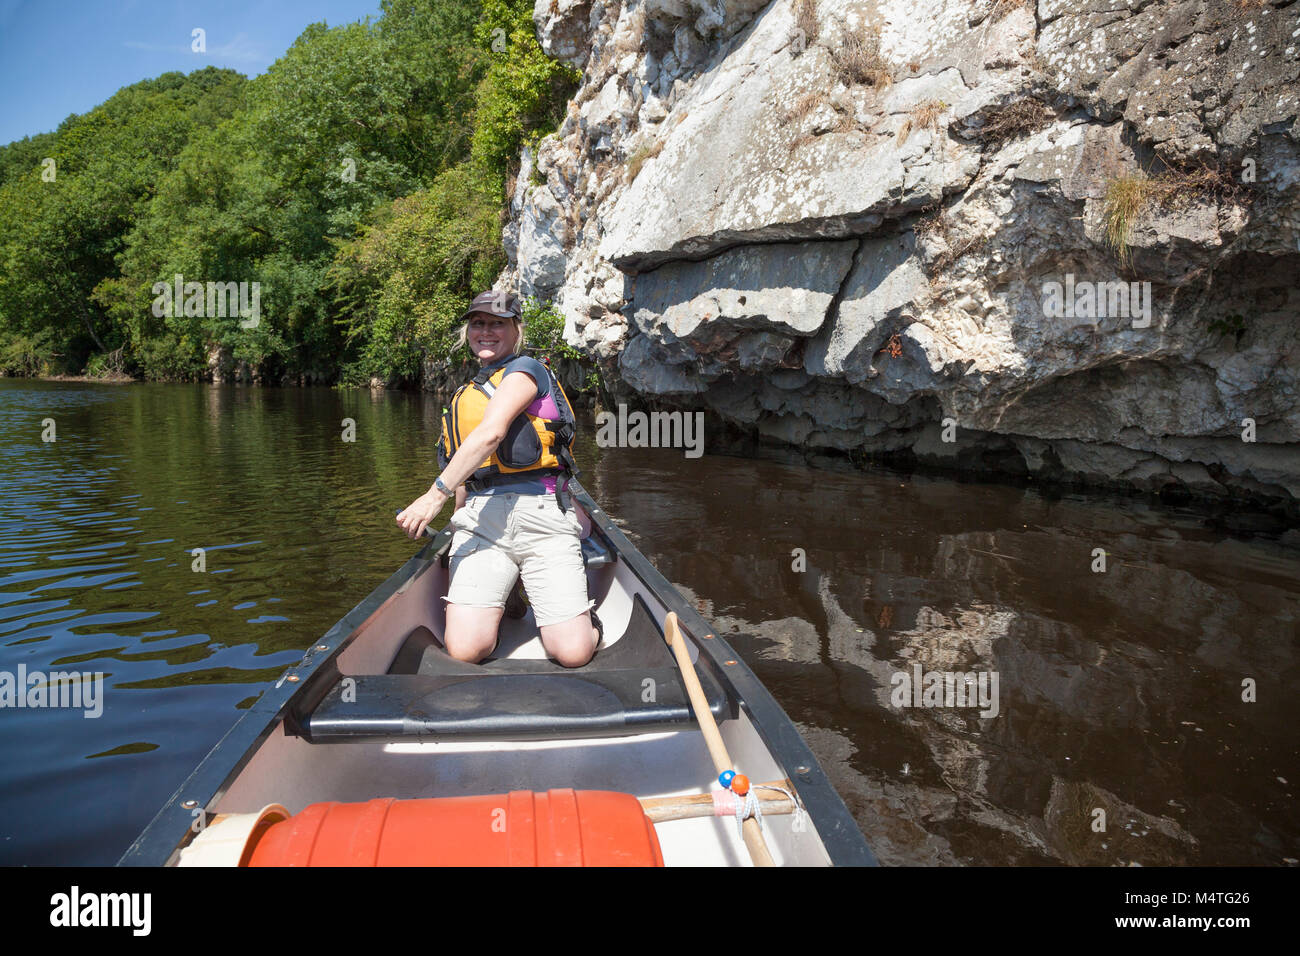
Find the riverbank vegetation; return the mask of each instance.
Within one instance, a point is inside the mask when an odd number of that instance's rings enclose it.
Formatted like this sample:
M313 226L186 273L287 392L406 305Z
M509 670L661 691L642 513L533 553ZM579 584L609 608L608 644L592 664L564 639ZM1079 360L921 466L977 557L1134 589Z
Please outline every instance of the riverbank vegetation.
M426 361L444 362L452 347L452 327L470 295L489 286L504 264L500 240L507 187L522 146L558 126L579 75L541 52L532 29L532 0L385 0L378 22L334 27L312 24L266 73L253 79L211 65L186 75L171 73L124 88L87 114L67 118L57 130L0 147L0 374L127 374L160 381L235 375L265 382L300 381L414 383ZM172 283L202 282L207 296L186 294L169 309L160 304L155 285ZM256 292L241 314L210 290L243 283ZM532 309L555 320L542 303Z

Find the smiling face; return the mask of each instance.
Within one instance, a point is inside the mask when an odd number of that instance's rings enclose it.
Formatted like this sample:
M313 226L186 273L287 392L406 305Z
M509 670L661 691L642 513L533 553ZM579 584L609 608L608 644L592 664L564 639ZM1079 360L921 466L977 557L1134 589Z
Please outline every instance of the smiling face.
M513 320L481 312L475 312L469 317L467 329L467 339L471 352L483 365L488 365L513 353L518 336L518 330Z

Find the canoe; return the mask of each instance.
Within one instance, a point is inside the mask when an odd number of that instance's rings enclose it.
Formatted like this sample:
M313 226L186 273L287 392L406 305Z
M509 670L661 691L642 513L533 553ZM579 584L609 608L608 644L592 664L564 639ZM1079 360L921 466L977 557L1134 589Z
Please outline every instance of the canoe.
M583 528L583 553L589 588L604 627L603 641L590 664L569 670L546 658L531 613L503 621L500 644L490 659L477 666L455 661L440 646L452 529L439 529L400 569L342 618L244 712L121 857L118 865L461 864L744 866L752 862L734 806L743 799L724 789L688 695L687 679L665 641L665 622L680 630L710 714L735 770L757 786L758 828L776 865L874 865L876 861L862 833L793 723L745 663L636 548L576 481L572 498Z

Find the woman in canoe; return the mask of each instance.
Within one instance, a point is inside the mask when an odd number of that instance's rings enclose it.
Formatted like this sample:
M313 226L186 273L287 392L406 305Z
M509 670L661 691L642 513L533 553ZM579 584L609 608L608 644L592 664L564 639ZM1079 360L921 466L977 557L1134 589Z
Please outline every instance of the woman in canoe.
M521 354L525 338L518 298L490 291L477 295L465 315L460 337L483 366L473 381L459 388L446 412L438 452L441 473L429 490L397 516L397 522L411 538L418 538L454 494L456 501L450 557L451 580L447 596L445 648L453 658L476 663L490 656L497 644L499 627L518 577L522 576L546 652L565 667L579 667L592 659L601 634L587 592L578 519L565 494L566 479L575 471L570 454L575 425L572 410L560 384L542 363Z

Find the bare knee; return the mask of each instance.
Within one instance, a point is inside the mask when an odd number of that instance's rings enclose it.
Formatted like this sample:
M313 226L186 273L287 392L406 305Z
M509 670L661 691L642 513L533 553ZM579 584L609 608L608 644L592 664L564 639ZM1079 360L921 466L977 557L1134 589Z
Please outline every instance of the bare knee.
M504 610L500 608L478 608L464 607L448 604L446 632L444 636L444 645L448 655L457 660L470 663L478 663L490 655L497 645L499 626Z
M554 652L554 656L557 662L566 667L574 668L584 666L594 658L594 648L591 641L585 641L585 648L575 643L565 645Z
M591 624L589 615L585 613L573 619L559 624L544 626L540 628L543 643L551 657L563 666L573 668L584 666L593 659L599 635Z
M449 634L445 637L445 647L448 655L457 660L470 663L478 663L490 655L496 645L496 638L495 634L489 636L481 634Z

